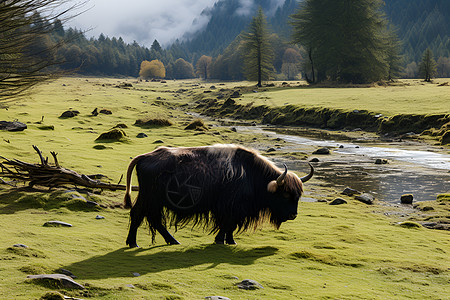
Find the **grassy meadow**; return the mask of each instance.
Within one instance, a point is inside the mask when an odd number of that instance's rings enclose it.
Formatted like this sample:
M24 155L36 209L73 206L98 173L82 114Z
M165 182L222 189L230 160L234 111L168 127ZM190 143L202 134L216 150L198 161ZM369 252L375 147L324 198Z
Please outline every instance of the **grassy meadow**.
M162 237L158 236L153 246L145 225L139 229L137 241L141 248L129 249L124 245L128 228L128 211L117 206L123 199L123 191L80 194L102 206L88 207L77 192L64 193L61 189L41 192L20 186L17 190L0 184L0 299L38 299L51 291L82 299L203 299L208 296L225 296L231 299L448 299L450 275L450 238L448 231L430 230L386 216L379 207L364 205L326 186L315 178L306 184L307 197L320 200L342 197L348 201L348 205L332 206L322 202L300 202L298 219L284 223L279 231L266 224L256 231L243 233L236 237L237 245L213 245L214 237L201 229L188 227L178 230L174 235L182 245L166 246ZM208 121L209 131L184 130L196 117L188 113L187 105L214 85L219 89L229 89L251 83L203 83L196 81L138 82L134 79L88 78L60 78L37 87L19 101L7 103L0 110L0 120L17 120L29 126L24 132L0 132L0 156L38 164L39 159L32 147L36 144L46 157L54 150L61 166L86 174L105 174L112 183L117 183L125 171L132 156L151 151L160 145L173 146L194 146L218 143L238 143L248 146L277 143L262 134L246 135ZM305 101L325 101L338 106L341 101L332 101L332 94L347 93L349 98L371 95L368 105L404 89L414 97L422 86L424 95L430 94L431 86L412 85L399 87L382 87L358 89L275 89L264 92L244 94L241 101L273 101L274 106L295 100L294 94ZM77 276L76 281L85 286L85 290L71 290L46 282L31 282L26 275L59 273L61 267ZM98 136L119 124L125 124L126 137L120 141L97 142ZM133 125L137 119L161 118L172 121L172 126L143 128ZM254 279L265 288L254 290L242 290L234 285L244 279ZM424 107L421 113L435 113L428 100L416 96L415 103ZM43 227L44 222L55 220L71 223L74 227ZM448 95L443 92L434 98L448 100L437 104L439 110L449 106ZM63 119L58 117L68 109L80 111L76 117ZM90 115L95 108L111 110L112 114ZM18 243L28 245L26 249L11 247ZM439 93L450 88L433 86ZM141 132L148 134L146 138L135 137ZM441 203L448 203L448 198L443 197ZM105 219L95 219L99 214ZM127 87L124 82L133 84Z

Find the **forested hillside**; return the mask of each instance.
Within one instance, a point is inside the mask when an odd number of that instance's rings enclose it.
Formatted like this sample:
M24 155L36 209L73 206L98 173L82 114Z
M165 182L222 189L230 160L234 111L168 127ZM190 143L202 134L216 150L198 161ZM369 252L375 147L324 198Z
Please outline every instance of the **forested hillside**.
M232 68L238 68L241 63L236 52L240 39L239 34L245 30L258 7L262 7L272 32L275 50L274 66L277 73L282 72L283 58L287 49L294 49L297 53L301 53L300 49L294 45L289 45L292 39L292 28L290 24L290 16L298 10L301 1L287 0L280 6L274 6L273 1L267 0L254 0L253 5L243 8L240 0L220 0L213 7L205 9L202 14L209 16L210 20L204 29L189 36L182 37L166 49L162 49L156 41L150 48L144 47L137 43L127 44L119 37L107 37L102 34L97 38L88 38L78 30L59 28L46 43L67 39L68 41L56 55L66 62L62 68L69 69L76 68L78 73L97 75L119 75L138 76L140 64L144 60L159 60L165 65L167 78L174 78L177 73L175 61L180 58L194 66L202 55L212 57L214 62L219 62L211 73L215 78L226 79L242 79L242 72ZM384 9L388 20L395 29L402 44L401 51L404 77L418 77L418 65L426 48L431 48L438 65L438 76L450 77L450 12L450 0L385 0ZM291 77L286 75L279 78Z

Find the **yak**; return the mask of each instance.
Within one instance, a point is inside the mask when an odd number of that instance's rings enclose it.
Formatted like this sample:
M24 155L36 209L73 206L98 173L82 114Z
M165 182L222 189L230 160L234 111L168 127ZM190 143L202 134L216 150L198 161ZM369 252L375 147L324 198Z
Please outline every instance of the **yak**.
M284 172L279 169L269 160L251 149L236 145L215 145L196 147L159 147L154 151L134 157L127 168L126 191L124 200L125 208L131 208L129 231L126 244L132 248L137 246L136 239L137 229L146 217L154 244L156 232L160 233L168 245L180 244L167 230L166 226L182 227L192 222L194 226L201 225L215 233L215 244L235 244L233 236L234 231L240 232L251 228L255 228L266 219L278 229L284 221L296 219L298 203L303 191L303 184L313 176L314 170L310 163L310 173L302 178L284 168ZM134 206L131 200L131 183L132 173L136 166L139 190Z

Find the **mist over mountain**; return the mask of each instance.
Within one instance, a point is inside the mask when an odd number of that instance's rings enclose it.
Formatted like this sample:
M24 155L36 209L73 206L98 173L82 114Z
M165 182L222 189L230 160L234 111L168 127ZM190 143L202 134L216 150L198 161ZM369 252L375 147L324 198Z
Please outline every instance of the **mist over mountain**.
M289 23L289 18L299 7L303 0L287 0L283 1L265 0L219 0L211 7L204 10L201 15L210 19L205 27L197 32L183 35L174 45L180 53L184 53L186 59L205 54L215 56L222 52L236 37L240 33L246 29L257 9L261 6L267 18L272 31L288 42L290 41L291 27ZM450 0L385 0L384 10L389 21L397 30L398 35L403 44L405 61L418 61L427 47L431 48L436 58L441 57L449 57L450 45Z

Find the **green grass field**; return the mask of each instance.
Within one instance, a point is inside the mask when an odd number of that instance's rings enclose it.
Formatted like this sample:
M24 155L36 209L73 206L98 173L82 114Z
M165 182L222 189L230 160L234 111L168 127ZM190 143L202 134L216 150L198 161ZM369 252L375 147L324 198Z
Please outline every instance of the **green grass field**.
M279 231L267 225L255 231L237 235L237 246L212 245L214 237L201 229L186 227L173 234L183 244L167 247L159 235L154 246L144 225L138 231L138 249L125 248L129 211L119 208L90 208L58 190L42 193L23 188L15 190L0 184L0 299L38 299L51 290L82 299L203 299L207 296L221 295L233 299L448 299L450 240L449 232L397 225L398 220L385 217L381 207L367 206L346 197L347 205L333 206L318 202L300 202L298 219L283 224ZM253 139L273 143L263 135L250 136L237 133L228 128L211 126L207 132L183 130L195 117L184 112L185 105L211 85L193 81L160 83L98 78L64 78L38 87L28 96L0 110L0 120L27 122L28 128L22 132L0 132L0 156L38 163L38 157L31 146L36 144L47 157L50 151L58 152L59 161L62 166L84 174L105 174L116 184L125 171L132 156L151 151L160 145L187 146L231 143L252 144ZM85 290L69 290L46 283L37 284L26 279L27 275L58 272L61 267L77 275L76 281L85 286ZM341 195L314 179L305 186L310 199L332 199ZM95 142L98 136L120 123L125 124L126 139L120 142ZM124 192L105 191L99 195L90 194L86 199L110 206L122 202ZM173 122L173 126L156 128L140 128L133 125L136 120L145 117L165 118ZM271 91L266 93L275 104L286 100L278 94L313 93L320 99L321 90L300 89ZM253 279L263 285L263 289L249 291L238 289L235 284L244 279ZM73 227L43 227L44 222L55 220L71 223ZM60 119L60 115L67 109L79 110L80 114L74 118ZM372 89L332 90L338 93L372 93ZM112 110L112 115L90 116L95 108ZM123 82L133 83L130 89L114 87ZM26 244L28 249L13 248L16 243ZM142 131L149 137L141 139L135 136ZM245 94L242 101L252 101L249 94ZM373 89L387 92L395 87ZM236 84L226 83L222 88L231 88ZM44 126L54 126L54 130L39 129ZM103 150L94 149L98 145L106 146ZM253 97L262 97L263 93L254 93ZM97 214L106 218L97 220Z
M320 88L300 87L284 88L257 93L252 93L244 95L242 104L253 103L256 105L282 106L287 105L294 105L302 107L315 107L322 108L341 109L345 111L364 110L375 113L380 113L386 116L390 116L400 114L450 114L450 85L438 86L441 84L450 82L450 79L436 79L434 83L428 83L418 80L403 80L399 82L405 85L368 87L328 88L324 87Z

